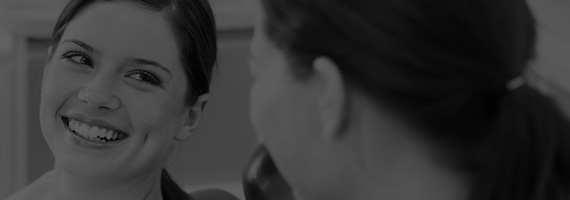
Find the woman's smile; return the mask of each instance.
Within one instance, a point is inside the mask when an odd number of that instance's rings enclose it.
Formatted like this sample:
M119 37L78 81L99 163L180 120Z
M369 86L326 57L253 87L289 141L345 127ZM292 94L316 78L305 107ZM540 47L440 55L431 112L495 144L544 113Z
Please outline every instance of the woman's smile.
M112 148L117 146L129 138L130 134L117 128L103 120L95 120L83 118L69 117L62 117L63 124L73 137L71 137L74 141L84 146L91 148L95 148L99 149L104 148Z
M187 117L188 107L185 101L188 82L178 56L177 43L161 13L142 9L127 2L113 3L103 3L99 2L94 4L71 21L56 48L52 49L53 56L46 65L42 89L41 121L43 133L59 164L74 174L89 178L132 178L147 172L148 166L165 161L174 144L174 138L181 129ZM118 169L130 171L128 173L119 173Z
M165 168L173 153L183 141L188 140L200 122L202 111L209 98L209 86L217 55L215 23L209 3L203 0L179 1L174 0L160 1L129 1L71 0L63 10L55 25L41 82L39 118L42 133L55 159L53 175L41 181L44 185L23 191L22 195L32 194L31 199L162 199L162 191L166 192L168 199L174 194L186 199L186 195L169 176Z

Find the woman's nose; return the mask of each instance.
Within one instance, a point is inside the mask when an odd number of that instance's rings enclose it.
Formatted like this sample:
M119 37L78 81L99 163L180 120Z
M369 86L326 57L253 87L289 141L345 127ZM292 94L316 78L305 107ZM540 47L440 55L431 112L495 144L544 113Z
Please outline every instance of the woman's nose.
M116 95L116 86L115 81L110 80L107 78L99 76L94 77L81 88L78 94L78 99L83 103L87 104L90 108L94 109L113 110L117 110L120 106L120 101Z

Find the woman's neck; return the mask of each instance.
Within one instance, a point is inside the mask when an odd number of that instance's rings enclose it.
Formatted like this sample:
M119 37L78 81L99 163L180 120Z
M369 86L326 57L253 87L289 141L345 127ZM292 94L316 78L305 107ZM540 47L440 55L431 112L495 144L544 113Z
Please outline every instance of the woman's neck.
M468 191L468 182L465 177L445 171L434 169L419 163L408 163L411 165L401 166L401 170L393 171L391 176L385 176L386 180L378 180L377 177L373 177L368 174L361 174L361 184L359 188L355 190L354 199L362 200L377 199L408 200L463 200L467 199Z
M339 149L333 155L343 155L339 152L351 152L342 158L339 164L346 163L344 182L333 190L339 193L322 199L345 199L362 200L379 199L402 200L467 200L470 180L468 174L448 168L441 156L440 147L426 141L416 129L411 128L406 124L401 122L389 112L383 113L371 108L373 104L366 98L353 98L355 110L351 114L351 126L347 128L343 143L338 141Z
M140 179L119 181L121 180L90 180L72 175L60 169L55 168L54 173L51 193L46 196L46 200L75 200L77 199L92 200L121 199L130 200L128 199L139 200L162 200L160 179L161 181L161 175L160 170L148 176L142 177Z

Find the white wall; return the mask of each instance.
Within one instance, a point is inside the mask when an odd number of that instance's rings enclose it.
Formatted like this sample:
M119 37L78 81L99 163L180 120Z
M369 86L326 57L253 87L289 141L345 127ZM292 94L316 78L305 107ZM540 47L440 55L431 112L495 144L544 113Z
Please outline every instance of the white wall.
M539 32L538 45L538 58L535 64L535 68L543 74L559 84L568 91L570 91L570 1L564 0L528 0L529 3L535 13L535 15Z

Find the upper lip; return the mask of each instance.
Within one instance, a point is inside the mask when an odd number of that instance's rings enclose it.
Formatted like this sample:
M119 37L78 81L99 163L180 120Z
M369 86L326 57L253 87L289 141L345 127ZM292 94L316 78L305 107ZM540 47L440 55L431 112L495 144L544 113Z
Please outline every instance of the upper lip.
M111 130L127 134L129 133L114 125L104 120L100 119L91 118L83 115L77 114L70 114L72 115L63 116L63 117L81 122L92 126L96 126L105 128Z

